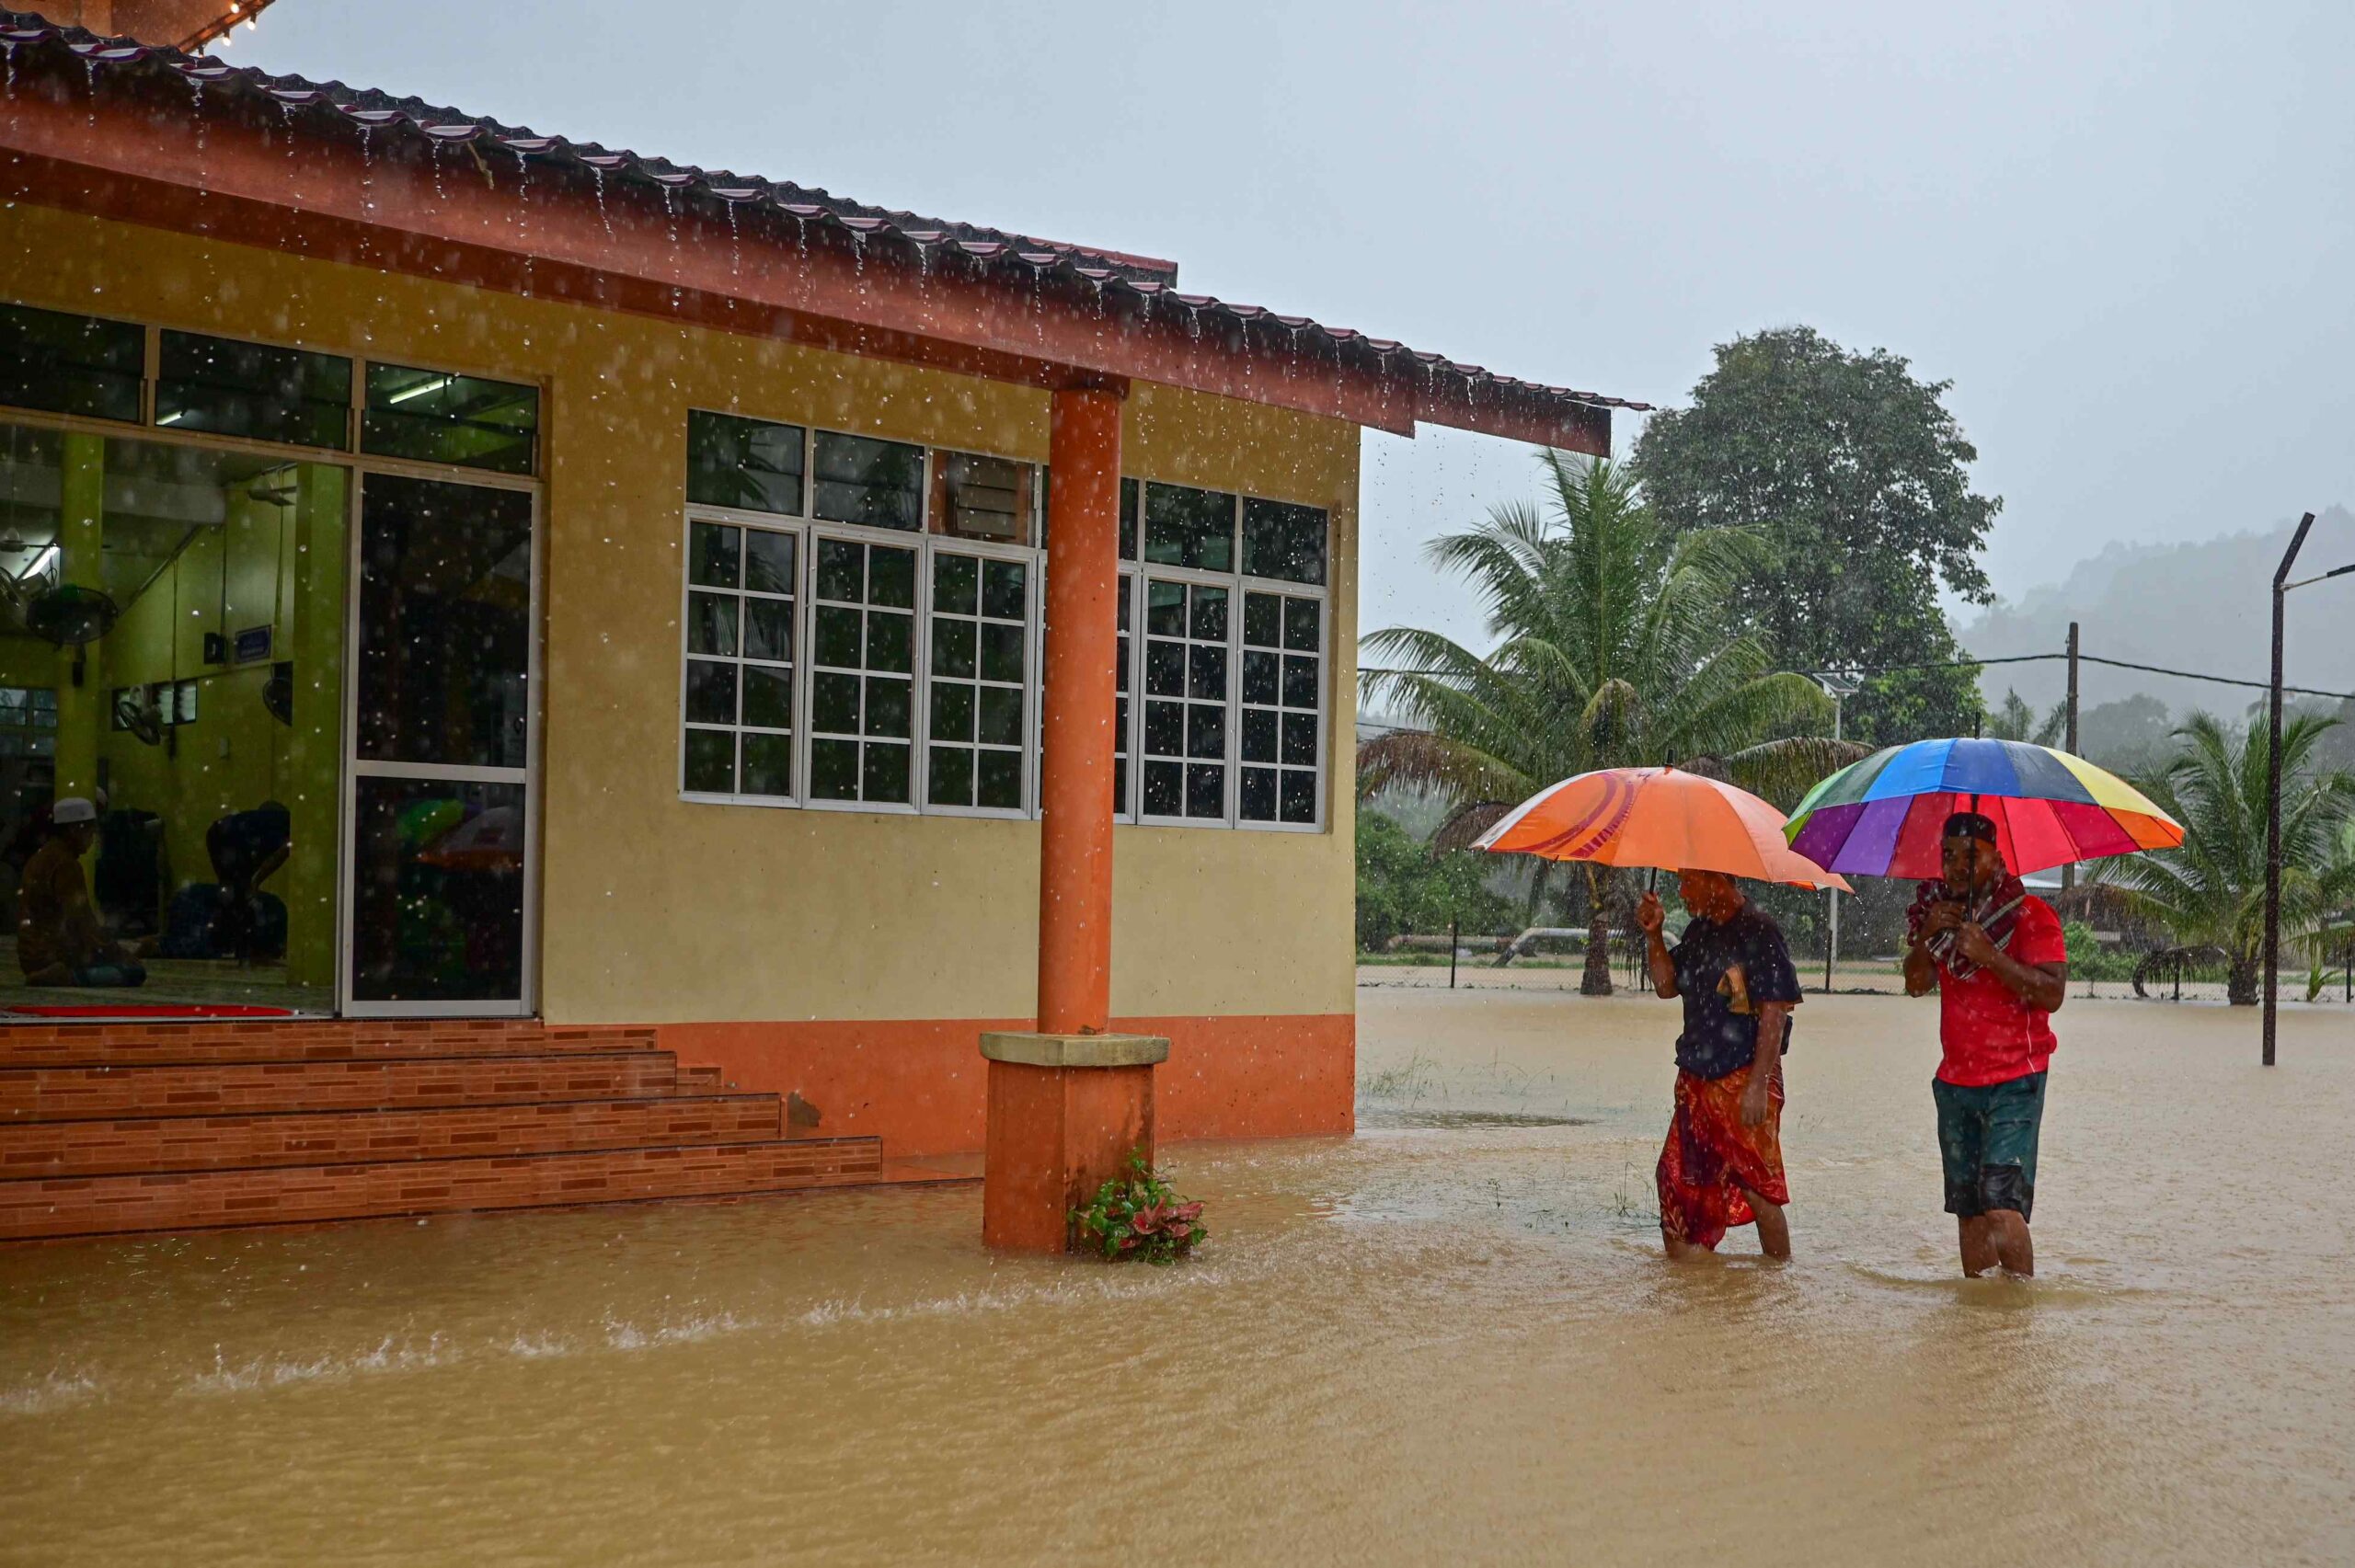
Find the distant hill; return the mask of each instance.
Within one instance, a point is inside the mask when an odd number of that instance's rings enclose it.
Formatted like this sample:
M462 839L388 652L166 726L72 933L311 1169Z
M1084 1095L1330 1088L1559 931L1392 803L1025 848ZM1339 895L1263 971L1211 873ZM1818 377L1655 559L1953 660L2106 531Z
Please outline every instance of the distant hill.
M1984 658L2063 650L2070 621L2081 623L2084 653L2263 681L2269 670L2269 580L2294 526L2293 521L2272 530L2177 545L2113 545L2073 568L2062 582L1991 607L1958 628L1959 640L1973 656ZM2288 683L2355 692L2355 578L2295 592L2290 600L2285 666ZM2086 665L2081 680L2081 710L2142 694L2159 700L2177 719L2195 706L2238 717L2261 692ZM2057 661L1989 668L1981 684L1992 707L2012 687L2041 712L2059 701L2065 691L2065 666ZM2302 555L2298 575L2355 562L2355 513L2335 505L2320 514Z

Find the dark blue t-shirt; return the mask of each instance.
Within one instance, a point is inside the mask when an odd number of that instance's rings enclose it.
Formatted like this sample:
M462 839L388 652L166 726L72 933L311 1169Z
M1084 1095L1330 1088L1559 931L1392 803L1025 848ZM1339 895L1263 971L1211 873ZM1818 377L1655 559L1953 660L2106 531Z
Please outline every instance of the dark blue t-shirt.
M1677 1066L1704 1079L1717 1079L1752 1064L1757 1046L1757 1005L1766 1002L1799 1002L1802 992L1784 939L1773 920L1747 901L1730 919L1717 923L1694 916L1671 953L1684 1014L1684 1027L1676 1043ZM1730 999L1717 990L1728 969L1740 966L1752 1011L1747 1014L1732 1012ZM1782 1049L1789 1048L1787 1029Z

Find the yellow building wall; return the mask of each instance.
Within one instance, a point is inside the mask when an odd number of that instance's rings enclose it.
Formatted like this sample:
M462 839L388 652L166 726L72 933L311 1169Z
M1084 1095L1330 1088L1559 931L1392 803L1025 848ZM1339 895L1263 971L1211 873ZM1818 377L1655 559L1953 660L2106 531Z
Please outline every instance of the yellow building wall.
M1020 1017L1035 1009L1038 825L1023 822L690 804L677 798L685 416L692 406L1044 462L1050 398L1043 392L564 303L333 265L19 205L0 213L0 258L16 258L5 291L24 303L537 382L544 385L546 618L542 793L541 1008L553 1022ZM1138 385L1125 414L1128 472L1327 507L1333 524L1326 831L1312 833L1124 827L1117 832L1113 1011L1122 1015L1329 1014L1352 1011L1352 777L1358 445L1353 425L1163 387Z

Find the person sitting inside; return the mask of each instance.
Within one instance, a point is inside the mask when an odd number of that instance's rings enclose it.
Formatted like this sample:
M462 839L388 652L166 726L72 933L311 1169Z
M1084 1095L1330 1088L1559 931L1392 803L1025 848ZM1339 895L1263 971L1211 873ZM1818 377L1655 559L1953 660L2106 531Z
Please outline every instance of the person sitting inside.
M81 864L97 837L98 809L88 798L69 795L53 803L48 837L26 865L19 898L18 961L29 985L129 988L144 984L145 971L130 951L109 937L98 919Z
M275 944L264 940L264 923L258 908L260 885L285 864L291 853L291 813L283 804L268 799L255 808L224 816L212 824L207 833L207 849L222 890L221 913L214 931L213 949L247 964L282 954L282 907Z

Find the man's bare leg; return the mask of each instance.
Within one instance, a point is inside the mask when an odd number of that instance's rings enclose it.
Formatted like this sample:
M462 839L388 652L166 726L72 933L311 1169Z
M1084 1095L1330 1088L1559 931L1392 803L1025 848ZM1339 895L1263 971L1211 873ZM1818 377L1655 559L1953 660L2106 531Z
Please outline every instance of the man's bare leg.
M1671 1260L1683 1259L1707 1250L1694 1246L1683 1239L1675 1235L1663 1227L1661 1236L1665 1255Z
M1755 1217L1762 1255L1781 1261L1789 1261L1791 1251L1787 1222L1783 1207L1742 1188L1744 1197Z
M1977 1277L2000 1265L2007 1274L2022 1277L2034 1276L2033 1247L2028 1223L2016 1210L1993 1210L1983 1215L1961 1218L1959 1221L1959 1245L1963 1270L1967 1276Z
M2016 1211L1997 1208L1987 1215L1990 1235L1999 1265L2007 1273L2017 1277L2033 1277L2035 1271L2032 1241L2028 1220Z

